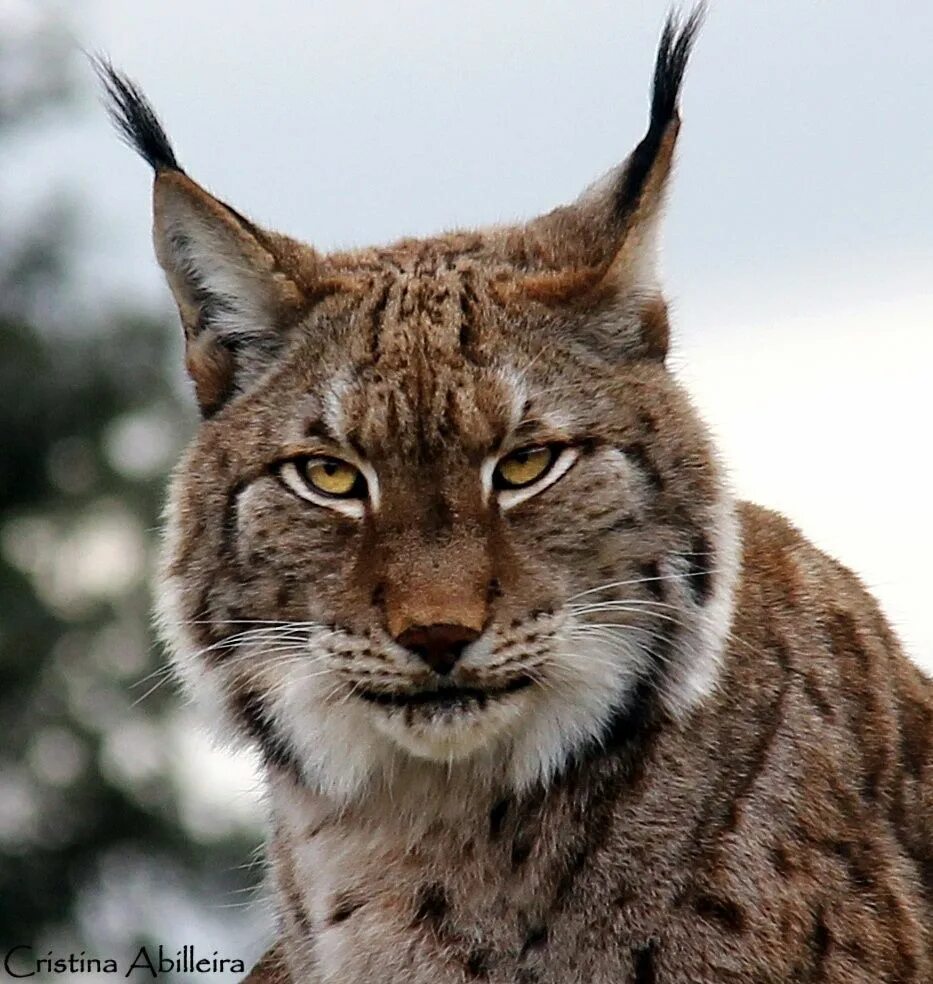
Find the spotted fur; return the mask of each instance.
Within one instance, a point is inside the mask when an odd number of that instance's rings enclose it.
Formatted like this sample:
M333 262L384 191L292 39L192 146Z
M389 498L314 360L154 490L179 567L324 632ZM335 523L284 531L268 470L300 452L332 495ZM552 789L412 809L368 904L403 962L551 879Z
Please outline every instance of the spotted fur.
M271 809L269 864L280 917L279 940L249 980L282 983L681 984L720 981L924 982L933 979L932 686L909 662L863 585L774 513L732 501L708 433L665 363L669 326L653 263L656 227L679 125L678 93L699 17L667 25L658 55L649 131L628 161L567 206L522 226L449 235L329 256L255 226L182 173L160 124L133 84L105 68L121 130L155 166L155 240L186 331L187 363L205 419L171 482L160 582L159 621L185 685L235 743L252 743L262 755ZM283 480L282 463L320 451L354 463L370 487L367 501L322 507ZM492 483L499 456L529 444L561 448L553 482L510 499ZM458 661L428 662L409 641L429 626L458 641Z

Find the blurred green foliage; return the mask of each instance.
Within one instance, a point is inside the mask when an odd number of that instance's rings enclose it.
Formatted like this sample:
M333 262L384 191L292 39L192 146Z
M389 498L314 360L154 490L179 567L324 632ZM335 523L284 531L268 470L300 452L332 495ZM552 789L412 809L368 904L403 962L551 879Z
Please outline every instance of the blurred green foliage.
M131 905L114 920L126 887L150 876L152 892L169 905L173 896L210 908L256 880L242 865L256 843L248 830L223 827L211 836L187 827L171 753L178 701L171 684L162 686L164 660L150 629L149 579L166 471L192 425L191 412L178 397L177 374L181 361L178 326L141 310L112 308L85 315L74 299L71 271L81 242L80 210L57 201L51 191L41 211L0 227L0 768L0 952L14 945L98 947L114 941L127 947L154 938L154 931ZM0 145L27 129L39 110L68 113L67 53L54 32L41 30L0 45L0 76L6 89L0 103ZM153 940L174 948L193 940Z

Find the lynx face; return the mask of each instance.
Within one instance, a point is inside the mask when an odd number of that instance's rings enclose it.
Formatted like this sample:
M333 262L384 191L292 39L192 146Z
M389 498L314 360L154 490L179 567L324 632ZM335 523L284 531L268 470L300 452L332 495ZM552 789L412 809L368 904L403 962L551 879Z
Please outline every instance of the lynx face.
M590 744L609 740L628 714L655 699L669 713L680 714L713 687L719 649L727 631L736 563L732 511L703 429L666 368L667 315L654 276L654 232L678 127L676 99L695 24L662 38L648 133L629 160L573 204L520 227L400 243L389 248L328 256L257 227L200 188L181 170L151 111L131 82L105 69L119 125L155 168L155 241L186 328L188 366L205 419L173 482L162 574L161 622L183 676L198 698L212 700L235 733L258 743L270 768L288 770L301 783L347 798L412 767L442 774L459 767L522 787L547 777Z
M619 366L560 339L553 325L522 323L480 296L479 273L453 269L430 276L388 275L373 292L332 296L303 324L291 349L260 383L206 423L176 476L166 552L166 623L176 638L183 669L196 690L206 687L261 741L316 782L356 784L401 753L445 763L482 753L508 765L518 783L549 772L584 742L599 738L614 715L624 711L638 682L663 675L672 707L687 704L710 686L713 667L692 658L720 605L714 543L722 526L723 502L706 444L682 397L659 365ZM477 285L464 303L466 281Z

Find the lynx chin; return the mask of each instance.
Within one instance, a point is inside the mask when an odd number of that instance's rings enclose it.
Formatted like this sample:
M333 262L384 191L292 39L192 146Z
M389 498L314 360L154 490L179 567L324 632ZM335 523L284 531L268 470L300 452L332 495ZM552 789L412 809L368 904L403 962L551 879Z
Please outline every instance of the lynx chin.
M680 125L679 92L701 13L669 19L657 50L647 131L629 157L570 204L524 223L330 254L260 227L203 189L182 169L154 112L134 83L104 62L98 64L117 128L154 169L154 244L184 325L186 364L204 420L171 480L157 601L162 632L183 683L232 743L250 743L262 754L270 815L267 857L279 921L277 940L248 980L284 984L696 984L700 982L927 982L933 981L933 686L909 660L859 578L812 546L784 517L732 498L709 433L666 364L670 322L656 271L658 228Z

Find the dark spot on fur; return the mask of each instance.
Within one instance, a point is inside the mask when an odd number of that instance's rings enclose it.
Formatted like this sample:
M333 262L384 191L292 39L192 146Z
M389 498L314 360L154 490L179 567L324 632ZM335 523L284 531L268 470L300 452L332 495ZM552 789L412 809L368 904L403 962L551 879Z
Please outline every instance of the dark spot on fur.
M770 855L776 871L785 878L791 877L797 871L797 866L787 846L783 845L779 845L771 850Z
M829 931L825 923L821 914L818 919L813 934L814 951L822 955L827 954L830 944L830 938Z
M691 551L688 557L688 570L687 585L698 605L703 605L709 600L712 590L714 555L712 548L707 538L701 534L694 539L691 545Z
M865 799L871 802L878 799L880 787L883 780L883 776L880 769L874 769L866 775L862 777L861 785L862 793Z
M664 596L664 584L658 562L654 560L639 566L639 573L641 578L643 587L657 600L663 600Z
M449 528L454 521L455 517L448 500L439 494L429 498L424 511L424 524L430 532L443 530Z
M701 893L694 898L694 907L697 913L705 920L719 924L722 928L734 933L744 932L745 924L744 914L738 904L731 900Z
M531 841L524 832L519 832L512 844L511 859L513 868L518 868L526 862L531 853L532 847Z
M805 694L823 718L831 722L835 719L835 711L812 674L801 671L800 675Z
M310 934L313 929L310 919L304 907L303 900L294 879L294 870L292 866L292 859L286 848L282 844L283 860L276 866L282 891L287 901L291 915L303 933Z
M785 718L785 707L790 689L789 681L785 679L778 694L772 704L764 709L764 717L759 726L760 738L744 768L738 785L733 793L725 826L727 830L735 830L741 822L746 801L752 794L757 784L765 772L771 751L776 742ZM786 650L781 643L777 643L778 660L787 659Z
M461 316L461 321L458 340L460 348L464 349L470 346L474 314L475 296L468 285L464 284L460 292L459 301Z
M555 908L562 908L586 865L587 859L590 853L595 850L602 832L600 828L604 827L604 823L591 825L589 833L593 840L578 843L567 856L561 877L555 890L554 902Z
M477 979L485 979L489 976L490 956L488 951L478 948L470 951L465 962L465 970L468 976Z
M549 933L547 927L539 925L531 929L526 937L520 950L519 959L525 959L531 952L539 950L545 947L548 941Z
M331 924L340 924L348 919L366 903L361 900L348 897L343 897L335 901L335 905L331 914Z
M663 478L652 460L643 444L637 442L618 448L642 473L652 490L656 493L662 492L664 485Z
M441 884L436 883L420 887L415 899L415 911L414 920L415 924L426 925L436 930L442 925L449 909L449 900L445 889Z
M633 972L633 984L655 984L656 980L655 967L655 957L656 945L654 941L650 941L644 945L632 948Z
M614 900L614 904L619 907L623 908L633 902L636 898L636 894L630 886L620 882L616 887L616 894Z
M506 798L497 802L493 807L489 815L489 824L490 836L494 839L500 835L510 804L510 800Z
M821 910L817 916L809 942L813 960L813 980L821 979L825 970L825 965L832 943L831 935L825 921L825 915Z
M384 316L388 304L391 285L385 282L371 310L370 317L370 349L372 364L378 363L381 353L381 333Z
M852 615L848 612L838 610L833 612L828 626L833 654L839 658L844 658L850 655L854 656L858 661L864 663L866 659L866 654L859 641L856 625Z
M769 651L773 652L776 661L784 674L791 674L795 672L795 668L791 659L790 652L790 645L786 638L769 633L767 643Z
M537 971L529 968L520 968L515 975L515 984L539 984L540 977Z
M266 710L264 701L261 695L255 691L248 690L236 696L233 702L236 715L247 733L257 744L267 766L289 771L300 783L302 776L297 757L286 739L279 733Z
M491 603L502 596L503 592L499 578L493 577L489 582L487 586L487 603Z
M627 780L631 786L637 786L644 774L644 768L652 747L652 739L657 731L662 716L659 708L658 685L657 677L658 673L640 680L627 703L616 710L611 717L598 747L612 752L623 760L627 767ZM659 658L655 662L659 666L664 662Z
M640 312L642 348L646 358L662 361L668 352L670 334L670 327L667 304L658 297L644 303Z
M649 436L657 434L658 430L658 423L655 415L646 409L642 409L639 413L639 421L645 434Z
M853 885L861 892L865 892L871 889L875 883L875 877L867 862L863 851L852 842L844 841L831 841L826 845L828 850L842 861L846 867Z
M300 895L295 887L291 886L287 893L289 905L293 916L296 922L302 931L309 934L313 931L313 927L305 909Z

